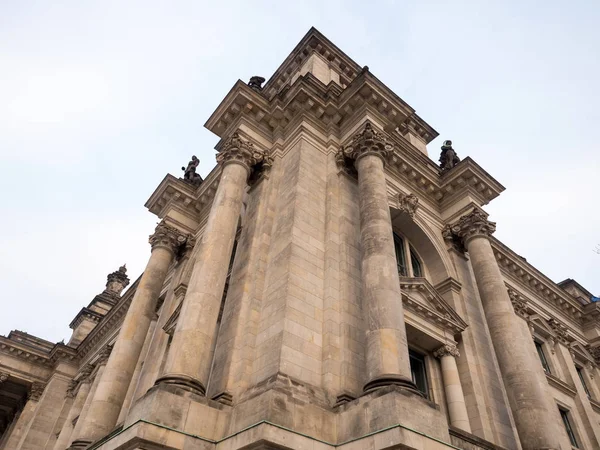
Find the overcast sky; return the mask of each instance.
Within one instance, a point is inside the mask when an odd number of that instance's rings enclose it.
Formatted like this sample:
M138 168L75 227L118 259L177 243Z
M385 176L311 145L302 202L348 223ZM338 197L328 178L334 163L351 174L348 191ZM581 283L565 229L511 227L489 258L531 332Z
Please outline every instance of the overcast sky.
M600 241L600 214L597 177L600 166L599 124L600 14L593 1L446 1L250 1L162 1L0 1L0 142L2 219L0 223L0 335L16 328L55 341L71 336L68 325L77 312L105 287L106 275L126 262L132 282L142 271L151 251L146 240L158 220L142 206L167 172L178 176L193 153L201 159L200 172L205 175L213 168L216 137L202 126L238 78L247 81L251 75L270 76L313 24L360 65L366 65L441 134L429 147L430 156L437 161L442 140L452 139L460 157L470 156L507 188L487 209L497 224L497 237L556 282L570 276L599 296L600 292L600 256L591 251Z

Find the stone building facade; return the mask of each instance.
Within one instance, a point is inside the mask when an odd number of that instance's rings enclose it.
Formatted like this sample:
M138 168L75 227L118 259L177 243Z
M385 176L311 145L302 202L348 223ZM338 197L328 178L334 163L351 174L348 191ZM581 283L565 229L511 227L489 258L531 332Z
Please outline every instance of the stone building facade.
M70 342L55 344L16 330L0 340L0 450L130 449L341 449L599 449L600 441L600 308L588 291L571 278L556 284L493 236L496 226L482 208L505 189L470 157L460 160L449 141L444 142L440 166L428 156L436 131L366 68L358 65L316 30L312 28L264 86L262 77L235 84L205 125L218 136L217 164L204 181L196 175L193 160L182 178L166 175L145 206L161 220L150 240L151 253L144 273L130 287L125 266L108 275L106 288L73 318Z

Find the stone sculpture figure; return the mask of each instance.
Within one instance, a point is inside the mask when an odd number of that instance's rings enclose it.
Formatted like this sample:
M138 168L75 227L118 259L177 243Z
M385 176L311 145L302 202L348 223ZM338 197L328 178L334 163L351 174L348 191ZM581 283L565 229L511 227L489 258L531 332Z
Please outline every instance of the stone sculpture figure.
M457 165L460 161L460 159L457 155L455 151L452 147L452 140L445 140L441 148L442 152L441 153L439 161L442 172L448 171Z
M203 181L202 177L195 172L199 164L199 159L193 154L191 161L188 163L187 168L181 167L184 172L184 180L190 183L196 187L200 185Z
M264 83L265 79L265 78L258 76L252 76L248 82L248 86L256 90L262 90L262 83Z

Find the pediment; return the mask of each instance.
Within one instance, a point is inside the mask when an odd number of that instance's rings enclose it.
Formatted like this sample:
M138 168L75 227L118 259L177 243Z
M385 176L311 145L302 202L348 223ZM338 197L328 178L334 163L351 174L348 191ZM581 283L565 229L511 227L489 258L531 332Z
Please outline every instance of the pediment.
M183 302L180 302L171 315L163 327L163 330L168 334L172 336L175 330L176 325L179 317L182 305Z
M468 325L460 316L443 298L425 278L416 278L400 277L400 281L403 303L406 310L410 311L426 320L452 332L454 334L464 331Z
M570 344L569 348L572 353L580 357L578 358L587 362L592 362L596 361L589 351L578 341L574 341L574 342Z
M543 337L556 337L556 333L550 326L546 320L537 314L530 314L527 319L530 325L530 327L534 327L535 331Z

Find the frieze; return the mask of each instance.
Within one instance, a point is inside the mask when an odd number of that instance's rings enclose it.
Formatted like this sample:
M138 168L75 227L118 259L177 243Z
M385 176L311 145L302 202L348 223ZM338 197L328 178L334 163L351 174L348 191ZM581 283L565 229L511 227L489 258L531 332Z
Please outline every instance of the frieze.
M499 266L502 271L509 274L521 283L534 291L541 299L561 313L566 315L575 322L581 324L583 319L583 309L579 302L531 266L522 258L516 255L502 243L493 237L490 237L493 251Z

